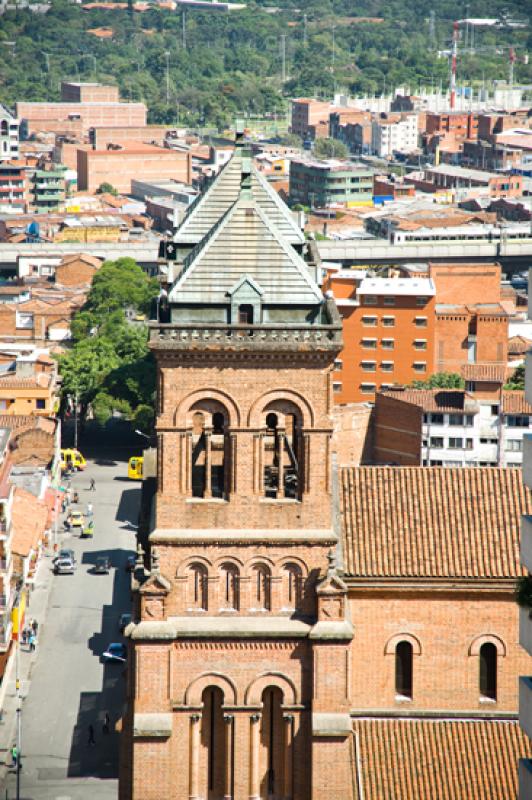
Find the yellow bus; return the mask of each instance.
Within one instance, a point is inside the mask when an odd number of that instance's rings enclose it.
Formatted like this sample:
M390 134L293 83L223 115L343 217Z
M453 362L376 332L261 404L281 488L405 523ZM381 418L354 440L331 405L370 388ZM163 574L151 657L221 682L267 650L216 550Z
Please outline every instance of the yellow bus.
M61 459L60 466L62 471L69 469L84 470L86 466L86 460L79 450L71 448L66 448L60 450Z
M143 462L144 460L142 456L130 458L128 462L128 478L134 480L142 480L143 474Z

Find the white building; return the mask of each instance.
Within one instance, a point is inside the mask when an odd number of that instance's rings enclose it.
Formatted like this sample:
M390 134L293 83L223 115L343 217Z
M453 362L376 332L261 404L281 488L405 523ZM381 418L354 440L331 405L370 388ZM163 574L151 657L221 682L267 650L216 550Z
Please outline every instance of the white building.
M14 117L4 106L0 105L0 162L4 161L8 161L19 158L19 120Z
M418 131L417 114L411 114L396 122L389 119L373 120L372 124L371 139L371 147L372 153L380 157L387 157L392 156L395 152L410 153L416 150L418 146Z

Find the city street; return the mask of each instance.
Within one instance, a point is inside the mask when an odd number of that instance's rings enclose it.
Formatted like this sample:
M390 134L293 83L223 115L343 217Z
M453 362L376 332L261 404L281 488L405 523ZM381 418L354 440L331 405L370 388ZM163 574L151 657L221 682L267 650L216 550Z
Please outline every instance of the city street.
M111 800L117 797L118 755L118 735L113 728L122 711L124 683L122 664L101 664L100 656L110 642L122 640L118 626L119 614L130 610L129 586L130 577L125 568L127 556L135 552L135 532L141 484L127 480L127 462L102 458L89 462L85 471L72 478L72 491L79 491L79 509L86 513L88 502L93 503L95 530L94 539L80 539L78 533L60 535L59 546L74 549L78 563L75 574L54 576L48 599L48 607L39 634L38 652L22 713L22 748L21 797L25 800ZM108 575L91 574L96 558L102 555L110 556L111 569ZM6 785L9 799L15 798L15 774L10 772ZM110 733L106 734L101 730L106 711L110 717ZM96 744L88 746L89 726L93 724ZM96 491L89 491L90 478L95 478ZM45 568L51 568L51 559L47 558Z

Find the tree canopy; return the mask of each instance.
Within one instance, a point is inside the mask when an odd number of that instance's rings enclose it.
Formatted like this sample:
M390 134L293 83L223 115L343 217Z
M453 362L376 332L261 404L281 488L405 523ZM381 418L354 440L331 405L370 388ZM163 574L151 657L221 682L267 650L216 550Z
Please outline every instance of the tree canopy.
M155 364L148 349L146 327L129 319L137 312L147 310L151 300L158 291L157 283L148 277L132 259L123 258L105 262L95 276L85 304L75 316L71 325L73 340L72 348L58 359L63 380L62 387L63 398L77 395L83 418L90 407L95 419L102 424L116 411L134 420L139 416L138 426L147 429L153 420L153 403L155 387Z
M451 389L463 389L465 386L465 381L458 373L440 372L441 373L436 373L424 381L418 380L413 381L411 385L412 388L421 389L432 389L436 388Z

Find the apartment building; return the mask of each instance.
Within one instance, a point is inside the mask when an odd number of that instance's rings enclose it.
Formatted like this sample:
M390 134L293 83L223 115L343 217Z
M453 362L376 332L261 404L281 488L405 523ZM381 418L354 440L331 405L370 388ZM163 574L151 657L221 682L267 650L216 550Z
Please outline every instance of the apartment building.
M131 194L131 181L141 173L143 180L169 178L188 184L192 184L192 157L189 151L179 151L139 142L133 142L125 145L119 145L100 150L78 150L77 158L78 186L79 190L93 192L104 182L110 183L119 193Z
M326 127L326 131L321 134L325 136L329 136L329 115L334 111L335 107L330 102L324 101L320 101L310 98L297 98L292 100L291 107L291 124L290 128L291 132L299 136L303 139L312 138L316 138L316 134Z
M15 160L19 158L19 119L14 116L7 108L0 104L0 162Z
M523 179L521 175L505 175L448 164L441 165L428 168L422 172L424 177L420 180L412 179L421 191L437 191L443 189L451 189L461 195L482 194L492 197L520 197L523 192Z
M62 165L57 165L52 168L35 170L31 178L30 194L33 207L38 211L44 212L55 211L61 208L64 204L66 193L65 173L67 168Z
M289 192L291 201L313 207L326 207L333 204L350 206L365 205L373 205L373 170L364 165L331 159L322 161L307 159L292 159L290 163Z
M377 463L394 463L405 466L413 465L457 467L471 466L488 467L520 467L522 462L524 436L532 431L532 406L526 400L522 391L499 391L498 397L486 398L461 389L417 389L398 387L377 393L375 407L374 456Z
M371 127L371 147L372 153L382 158L392 157L396 153L410 153L418 149L418 124L416 114L402 116L404 117L397 120L385 118L373 119Z
M369 277L365 270L339 270L329 272L324 283L324 289L332 291L343 320L343 350L334 362L333 383L334 400L338 403L373 402L377 391L399 383L407 384L417 379L426 379L433 371L434 352L435 288L432 279L425 274L418 276L398 277L396 273L389 277Z
M0 161L0 212L8 212L16 211L23 214L26 210L28 201L28 195L27 170L25 161L14 159L10 160Z

